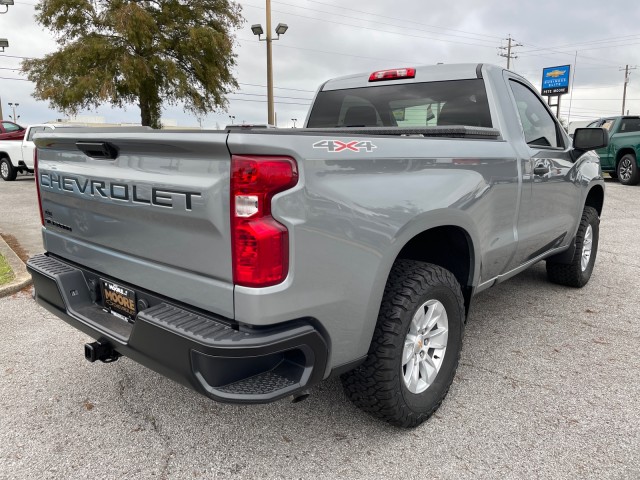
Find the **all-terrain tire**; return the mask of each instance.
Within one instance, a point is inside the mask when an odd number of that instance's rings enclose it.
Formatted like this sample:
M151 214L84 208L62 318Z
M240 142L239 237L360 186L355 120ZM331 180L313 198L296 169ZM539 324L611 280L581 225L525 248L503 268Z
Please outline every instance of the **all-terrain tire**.
M3 180L8 181L14 181L17 175L17 171L10 161L7 157L2 157L0 160L0 176Z
M345 392L352 402L362 410L380 419L401 427L415 427L425 421L437 410L447 393L455 375L461 350L465 316L464 301L459 283L451 272L438 266L418 261L398 260L393 267L386 286L377 322L366 361L358 367L341 377ZM414 316L422 306L427 313L426 303L437 301L444 307L448 324L448 336L440 367L429 386L419 393L412 393L404 380L402 361L403 353Z
M554 283L571 287L580 288L587 284L592 274L597 254L599 235L599 217L595 208L588 206L584 208L579 227L576 236L576 248L571 262L567 264L560 263L556 263L550 260L546 260L546 267L548 279ZM585 244L589 242L589 235L591 238L591 250L588 260L583 264ZM591 234L588 233L590 226Z
M635 155L631 154L627 154L622 157L618 163L616 170L619 182L624 185L637 185L640 181L640 172L638 168Z

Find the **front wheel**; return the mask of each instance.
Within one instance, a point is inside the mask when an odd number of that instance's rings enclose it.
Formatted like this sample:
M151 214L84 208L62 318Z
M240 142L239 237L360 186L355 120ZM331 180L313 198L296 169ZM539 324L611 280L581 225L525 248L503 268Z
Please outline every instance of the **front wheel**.
M616 171L620 183L626 185L636 185L640 180L640 173L637 166L636 156L630 154L626 154L619 161Z
M548 278L551 282L571 287L580 288L587 284L592 274L595 263L597 253L599 238L599 219L598 212L592 207L588 206L584 208L577 234L576 235L576 249L572 260L569 264L555 263L550 260L546 260L546 268Z
M465 312L463 298L459 284L451 272L435 265L416 261L400 260L394 265L387 283L376 327L366 361L354 370L341 377L346 394L356 406L378 418L401 427L415 427L430 417L437 409L446 395L453 380L461 351Z
M17 170L13 166L11 162L8 158L4 157L0 159L0 177L5 181L14 181L17 175Z

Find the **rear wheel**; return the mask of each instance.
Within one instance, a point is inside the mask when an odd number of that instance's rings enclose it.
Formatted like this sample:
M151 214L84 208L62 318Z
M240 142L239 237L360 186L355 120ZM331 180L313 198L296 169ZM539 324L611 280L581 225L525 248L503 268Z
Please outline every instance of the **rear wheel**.
M452 273L436 265L416 261L400 260L394 265L388 281L372 341L366 361L354 370L341 377L346 394L356 406L376 417L398 426L415 427L430 417L437 409L446 395L454 377L460 355L464 322L464 304L460 286Z
M548 259L546 265L547 275L549 280L554 283L573 287L580 288L587 284L591 276L594 266L596 258L599 238L599 219L597 211L592 207L584 207L584 209L576 237L576 248L573 258L569 264L555 263Z
M617 167L616 172L619 180L621 184L628 185L636 185L640 180L640 173L637 166L636 157L631 154L625 154L620 160Z
M8 158L4 157L0 159L0 176L3 180L8 181L14 181L17 175L17 170L13 166Z

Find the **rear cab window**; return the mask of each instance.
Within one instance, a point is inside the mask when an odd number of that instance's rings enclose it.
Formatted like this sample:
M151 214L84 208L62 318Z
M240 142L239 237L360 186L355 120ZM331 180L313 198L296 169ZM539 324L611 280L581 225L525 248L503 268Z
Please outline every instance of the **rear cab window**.
M42 126L43 127L33 127L31 128L27 137L27 141L33 141L33 138L36 133L41 133L47 130L54 130L50 127L46 127Z
M359 127L407 127L448 126L453 125L492 128L492 124L490 111L483 79L458 80L370 86L350 89L322 91L318 93L311 112L307 127L312 128Z

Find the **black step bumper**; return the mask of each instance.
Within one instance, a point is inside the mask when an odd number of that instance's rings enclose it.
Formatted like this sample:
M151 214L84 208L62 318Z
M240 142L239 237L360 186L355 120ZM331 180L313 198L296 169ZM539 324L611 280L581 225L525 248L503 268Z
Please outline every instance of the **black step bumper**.
M27 268L33 278L37 302L69 324L135 361L218 401L238 403L266 403L297 393L321 381L325 371L328 353L327 345L323 337L309 322L302 319L272 328L251 329L237 325L231 320L194 311L136 287L81 268L49 255L36 255L28 261ZM138 312L134 323L129 323L105 311L100 302L99 284L101 279L116 282L135 291L138 299L144 299L148 307Z

